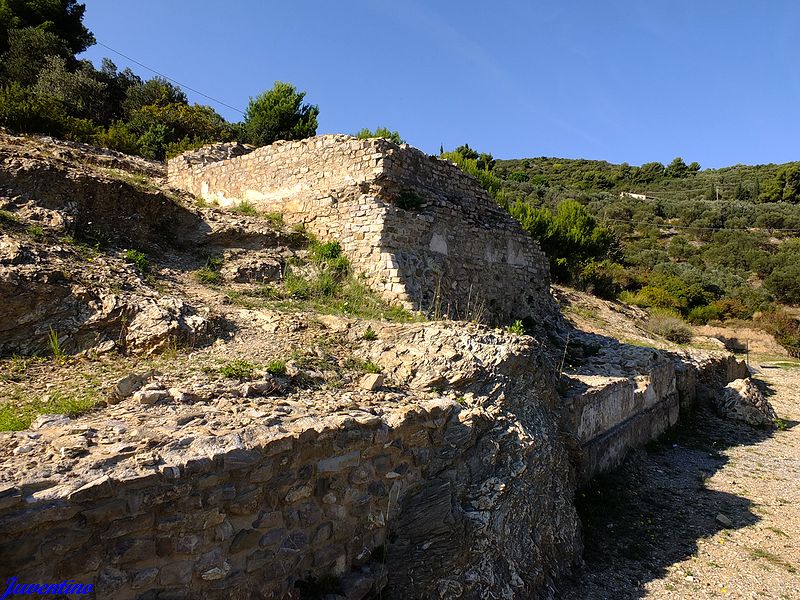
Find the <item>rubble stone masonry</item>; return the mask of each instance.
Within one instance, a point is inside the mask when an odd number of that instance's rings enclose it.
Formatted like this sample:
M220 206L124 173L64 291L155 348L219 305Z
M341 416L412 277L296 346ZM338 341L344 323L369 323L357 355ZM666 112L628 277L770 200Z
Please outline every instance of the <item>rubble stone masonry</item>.
M382 139L361 140L345 135L326 135L295 142L280 142L248 152L243 146L207 148L181 155L168 162L169 184L226 207L245 201L266 212L280 212L289 224L302 224L322 240L338 240L356 269L385 299L425 313L495 322L531 317L543 319L556 313L549 291L548 260L519 224L482 189L476 180L451 163L427 155L419 150Z

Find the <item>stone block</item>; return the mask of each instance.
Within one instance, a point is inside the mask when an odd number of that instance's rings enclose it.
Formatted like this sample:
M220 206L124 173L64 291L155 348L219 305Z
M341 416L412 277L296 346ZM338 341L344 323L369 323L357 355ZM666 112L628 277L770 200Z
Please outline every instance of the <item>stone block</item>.
M131 533L135 533L153 528L155 520L152 512L134 517L129 517L112 521L103 534L104 539L114 539Z
M320 460L317 464L317 471L320 473L337 472L358 465L360 461L361 453L356 450L346 454Z
M162 566L158 578L159 584L170 586L187 585L192 581L193 562L189 560L171 563Z
M259 530L253 529L243 529L236 533L230 546L229 550L231 554L235 554L244 550L258 548L262 534Z

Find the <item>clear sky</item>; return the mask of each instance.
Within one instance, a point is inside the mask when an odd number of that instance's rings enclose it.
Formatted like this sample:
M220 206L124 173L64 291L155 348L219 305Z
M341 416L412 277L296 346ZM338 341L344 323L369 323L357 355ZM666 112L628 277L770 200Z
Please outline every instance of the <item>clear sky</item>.
M306 100L320 106L319 133L350 132L383 125L398 131L410 143L432 154L464 143L500 158L547 156L600 159L637 164L654 160L667 163L677 155L706 167L800 160L800 2L789 0L748 1L742 0L561 0L557 2L488 0L307 0L300 2L275 2L267 0L86 0L86 24L101 42L185 84L243 111L250 97L272 87L275 80L289 81L307 92ZM147 78L153 74L98 45L84 55L98 64L103 55ZM242 115L188 92L190 100L212 105L229 120L239 120Z

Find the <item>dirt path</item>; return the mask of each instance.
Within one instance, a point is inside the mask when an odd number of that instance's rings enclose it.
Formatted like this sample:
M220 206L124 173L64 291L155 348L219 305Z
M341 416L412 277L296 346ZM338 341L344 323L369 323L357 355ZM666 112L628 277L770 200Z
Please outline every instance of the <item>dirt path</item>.
M673 437L630 456L618 472L602 479L580 496L580 508L585 525L585 566L564 589L560 597L571 600L596 599L629 599L762 598L800 599L800 404L800 368L792 367L761 369L757 374L779 416L788 421L786 429L767 432L739 426L703 412Z

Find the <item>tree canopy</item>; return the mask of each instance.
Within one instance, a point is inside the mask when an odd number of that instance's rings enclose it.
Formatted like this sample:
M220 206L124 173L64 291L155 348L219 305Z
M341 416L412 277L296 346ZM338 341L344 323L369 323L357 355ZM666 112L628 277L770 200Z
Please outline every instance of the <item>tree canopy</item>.
M264 146L279 140L297 140L316 135L318 110L318 106L303 103L306 93L297 91L293 84L277 81L272 89L250 99L242 126L243 140L256 146Z
M36 28L56 35L63 40L74 54L82 52L95 43L95 39L92 33L83 25L83 18L85 11L85 4L80 4L75 0L0 0L0 53L5 52L9 45L10 32L15 29Z
M391 131L390 129L383 127L378 127L373 131L368 128L363 128L356 133L356 137L360 139L379 138L387 139L397 144L401 144L406 142L401 137L398 131Z

